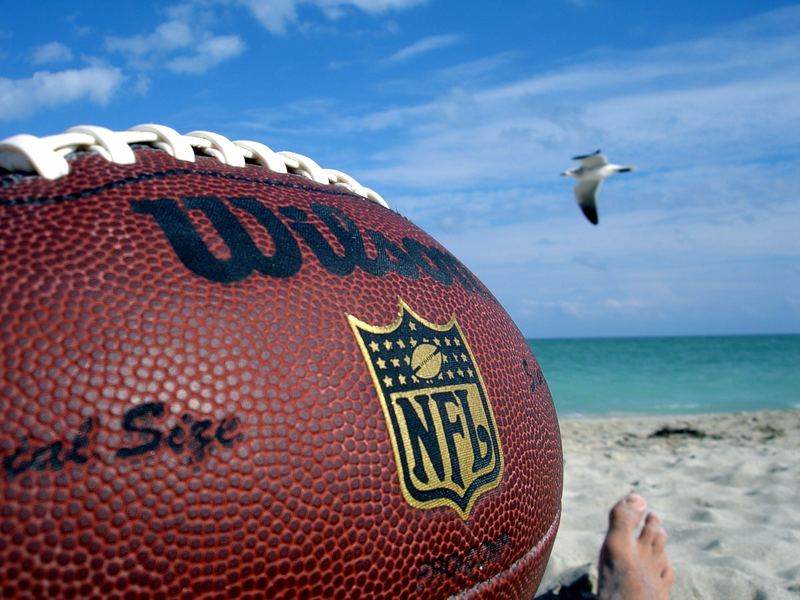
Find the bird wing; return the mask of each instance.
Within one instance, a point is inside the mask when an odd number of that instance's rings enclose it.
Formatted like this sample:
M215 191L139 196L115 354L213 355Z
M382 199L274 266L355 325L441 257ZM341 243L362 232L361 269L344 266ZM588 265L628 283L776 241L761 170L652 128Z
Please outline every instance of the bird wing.
M588 157L596 155L601 154L601 150L599 149L591 153L583 155L574 156L572 160L582 160Z
M607 165L608 163L607 157L598 151L592 154L575 157L573 158L577 160L581 160L581 167L585 169L595 169Z
M596 205L596 195L602 183L602 178L587 178L579 180L574 189L576 200L580 207L583 213L590 222L596 225L598 224L598 217Z

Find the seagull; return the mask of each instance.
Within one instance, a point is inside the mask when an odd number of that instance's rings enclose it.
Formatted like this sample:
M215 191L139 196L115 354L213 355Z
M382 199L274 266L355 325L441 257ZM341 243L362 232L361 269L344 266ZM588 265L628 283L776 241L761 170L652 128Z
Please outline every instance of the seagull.
M577 179L574 191L576 199L583 213L592 224L598 225L598 218L596 204L596 195L605 177L616 173L633 171L637 167L611 164L599 149L591 154L576 156L572 160L581 160L581 165L561 173L562 176L569 176Z

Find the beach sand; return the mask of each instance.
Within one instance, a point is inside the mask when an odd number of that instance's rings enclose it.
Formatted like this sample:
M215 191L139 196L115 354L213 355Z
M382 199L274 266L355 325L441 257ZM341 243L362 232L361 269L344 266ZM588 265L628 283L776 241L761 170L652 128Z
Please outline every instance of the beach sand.
M562 520L551 558L536 598L593 598L580 590L596 584L597 554L605 533L608 510L615 500L630 491L637 491L662 518L669 535L668 551L678 577L671 595L672 600L697 599L742 600L800 599L800 411L766 411L695 416L669 416L630 418L574 418L561 420L565 472Z

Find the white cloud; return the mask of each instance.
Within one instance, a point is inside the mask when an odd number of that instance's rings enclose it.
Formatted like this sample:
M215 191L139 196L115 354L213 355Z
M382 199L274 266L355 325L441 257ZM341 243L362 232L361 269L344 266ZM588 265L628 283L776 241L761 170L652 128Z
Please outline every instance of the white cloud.
M330 19L339 19L344 15L347 8L355 8L371 14L377 14L394 10L401 10L427 3L427 0L238 0L239 4L247 7L262 26L272 33L277 34L282 34L286 32L289 26L294 25L299 21L298 8L302 6L314 7L320 10Z
M288 25L293 24L297 21L297 13L296 8L299 0L240 0L240 4L248 8L259 23L270 32L276 34L280 34L285 33Z
M112 52L117 52L126 56L131 67L138 70L149 70L162 65L175 72L194 74L201 74L242 53L246 47L238 35L214 35L206 25L210 19L208 15L197 10L191 4L176 5L167 11L169 19L156 27L151 34L124 37L110 36L105 39L106 48Z
M106 40L106 47L109 51L122 53L135 60L154 59L156 55L162 55L178 49L183 49L192 45L195 41L195 36L189 24L181 21L171 20L157 26L152 34L126 37L109 36Z
M130 89L135 93L139 95L144 96L149 92L152 82L152 81L148 76L143 74L139 74L131 84Z
M387 62L402 62L439 49L455 45L461 41L461 36L453 33L448 35L439 35L426 37L400 50L387 59Z
M352 5L365 11L371 13L380 13L392 10L400 10L427 3L427 0L314 0L314 3L318 4L323 7Z
M764 166L705 168L661 174L640 173L641 179L609 181L601 197L601 226L589 226L576 207L566 182L562 193L542 202L534 186L529 192L531 206L506 207L496 201L497 214L488 213L484 226L476 225L468 206L455 197L425 208L413 208L407 216L423 226L476 273L510 311L521 319L519 324L525 332L548 331L544 316L552 312L590 319L613 331L627 331L636 324L625 319L659 320L689 315L709 315L708 324L714 323L714 315L730 315L734 305L762 310L766 298L782 298L798 293L796 273L789 273L787 265L799 265L800 249L796 234L800 221L800 206L794 201L791 163ZM444 213L462 223L460 228L442 230L436 226L436 217ZM487 206L508 192L483 192ZM653 189L663 195L650 204Z
M800 205L796 200L797 141L800 137L800 9L786 9L725 28L700 39L632 51L608 51L576 58L556 68L489 85L465 84L420 86L417 82L394 82L392 103L370 113L361 103L351 112L319 99L300 120L291 110L268 122L273 131L298 133L297 122L314 123L302 130L304 138L324 141L341 134L366 141L360 155L338 151L336 165L383 195L394 208L428 231L481 278L527 333L558 332L560 327L549 323L581 322L565 334L674 333L674 322L693 332L786 330L785 318L797 319L798 277ZM639 165L639 171L609 179L599 197L600 227L593 227L582 216L572 195L572 182L557 175L571 164L570 156L601 147L613 161Z
M171 71L189 73L202 73L244 52L244 45L238 36L217 36L202 42L193 55L177 57L167 62L167 66Z
M610 309L628 312L629 311L640 311L647 308L645 304L641 300L634 298L619 299L615 298L608 298L603 302L603 306Z
M32 61L34 65L51 64L61 62L68 62L72 60L73 56L71 49L67 46L59 42L54 41L49 43L38 46L33 50Z
M69 104L77 101L88 100L97 104L106 104L117 91L124 78L121 72L115 68L93 66L81 69L71 69L57 72L41 71L35 73L28 79L16 79L0 78L0 119L10 120L31 115L41 109Z
M438 71L434 75L434 81L439 81L451 84L456 83L462 86L469 83L496 77L511 61L515 57L515 53L507 52L502 52L497 54L446 67Z
M420 104L397 104L389 109L338 120L349 131L369 131L372 136L383 134L391 141L373 160L373 168L361 177L385 188L414 186L424 191L471 189L491 183L547 180L568 165L570 156L600 147L618 161L638 163L643 169L683 168L690 165L763 160L764 149L777 153L791 152L800 134L800 65L795 58L800 55L800 10L794 9L763 17L698 40L624 53L605 52L602 57L577 59L572 65L492 87L453 87Z

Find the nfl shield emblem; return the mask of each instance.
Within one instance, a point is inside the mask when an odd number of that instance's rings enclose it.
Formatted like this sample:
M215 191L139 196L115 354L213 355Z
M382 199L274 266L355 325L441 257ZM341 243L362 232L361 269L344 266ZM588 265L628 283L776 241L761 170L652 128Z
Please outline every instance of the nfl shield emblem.
M468 518L477 499L498 485L503 477L504 460L491 404L479 370L466 338L454 315L444 327L428 322L417 315L401 299L399 316L388 326L369 325L348 314L348 319L366 362L379 396L394 450L402 492L407 502L416 508L425 509L446 506L453 508L463 520Z

